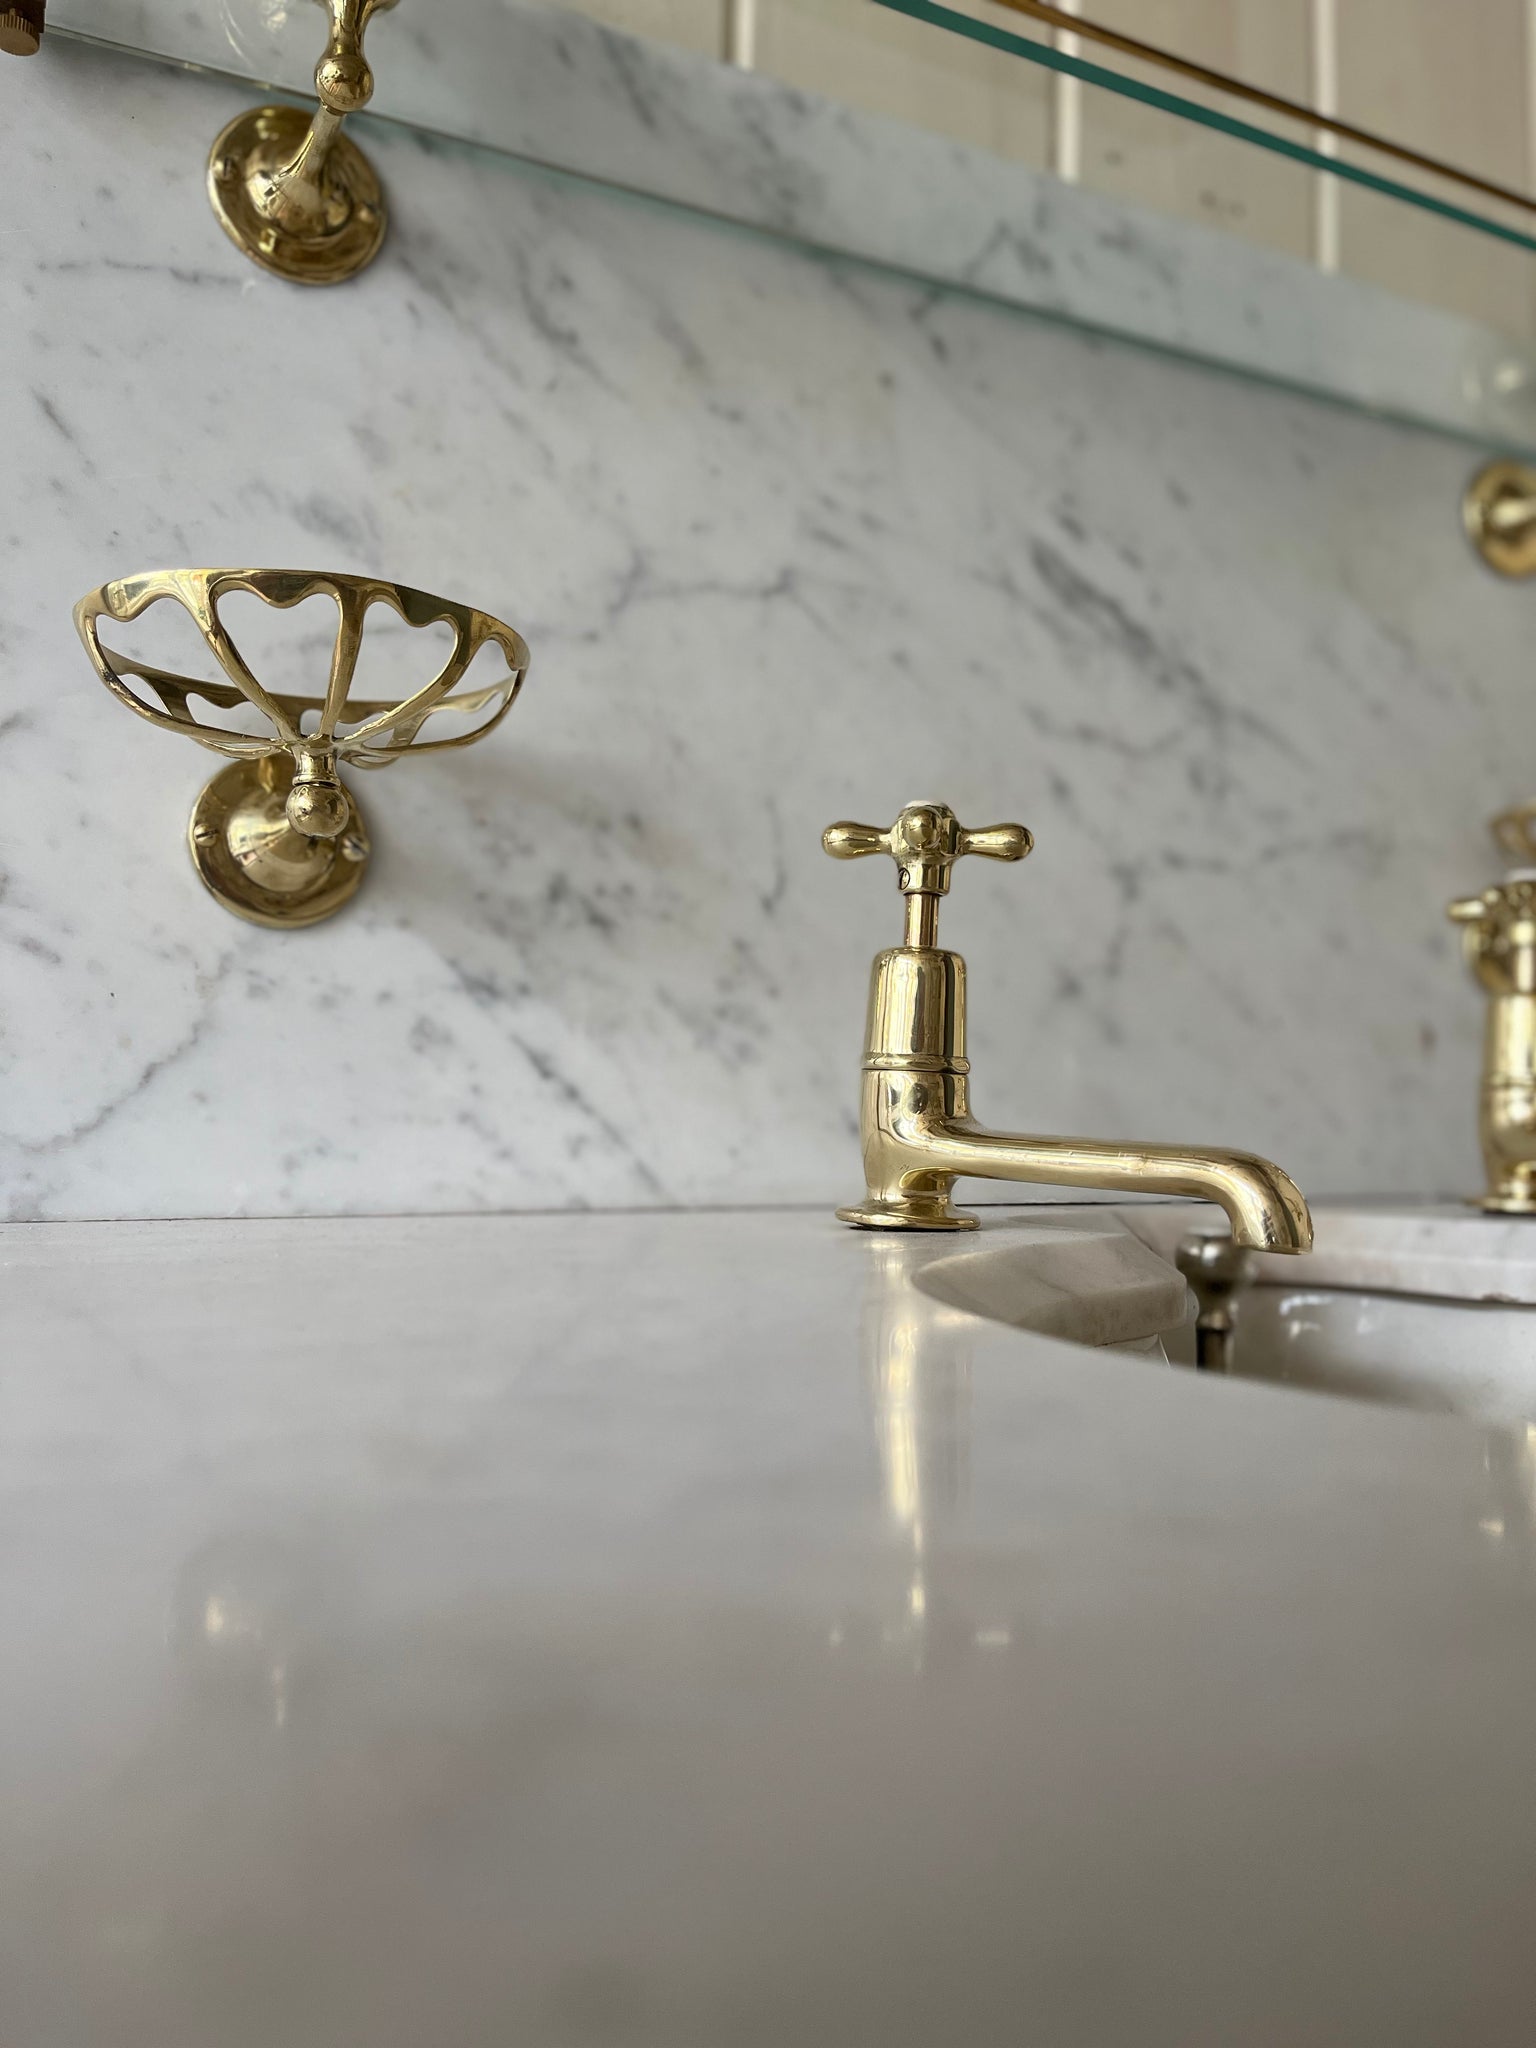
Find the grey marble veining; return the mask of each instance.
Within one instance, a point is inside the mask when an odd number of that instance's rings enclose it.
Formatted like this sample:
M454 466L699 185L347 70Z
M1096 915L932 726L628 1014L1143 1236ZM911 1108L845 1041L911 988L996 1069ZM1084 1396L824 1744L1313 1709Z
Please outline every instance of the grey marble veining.
M1530 786L1529 593L1481 572L1456 531L1469 449L1186 368L991 306L793 252L393 129L369 142L396 201L395 231L377 268L347 290L306 294L259 275L221 237L201 191L207 141L247 97L239 88L56 42L43 63L0 70L0 147L13 204L0 281L13 373L0 393L6 463L0 627L0 1186L19 1218L837 1200L856 1189L855 1072L869 955L900 931L890 873L826 862L820 827L936 793L973 821L1021 816L1040 842L1025 868L961 872L944 932L971 959L976 1110L1000 1126L1237 1142L1273 1153L1312 1191L1472 1186L1479 1000L1464 980L1441 906L1485 877L1482 819ZM527 633L535 668L511 720L486 746L367 779L376 868L352 913L302 936L246 929L200 894L181 837L212 757L133 722L96 684L68 623L71 600L106 576L186 560L378 571L484 605Z
M1536 448L1536 353L1528 344L1207 229L1062 184L1023 165L681 51L629 37L574 12L498 0L411 0L372 27L377 112L827 250L858 256L942 285L1051 314L1393 415ZM309 0L53 0L54 27L310 94L318 40ZM1506 247L1511 265L1529 259Z

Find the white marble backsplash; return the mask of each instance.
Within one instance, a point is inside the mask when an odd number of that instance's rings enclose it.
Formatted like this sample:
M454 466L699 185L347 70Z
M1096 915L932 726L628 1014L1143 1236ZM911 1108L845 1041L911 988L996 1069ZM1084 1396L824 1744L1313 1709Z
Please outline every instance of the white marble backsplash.
M202 193L207 145L246 91L60 41L34 63L0 66L0 148L10 201L0 272L7 340L0 684L0 1206L14 1217L164 1216L840 1200L856 1190L855 1075L869 956L900 933L889 865L836 868L818 850L822 825L936 794L974 823L1019 816L1039 838L1026 867L959 872L944 935L970 957L977 1113L1022 1128L1239 1142L1276 1155L1310 1191L1472 1187L1479 1001L1461 970L1442 904L1488 877L1483 818L1532 786L1528 645L1536 592L1497 583L1471 558L1456 525L1470 448L1164 361L1020 314L795 252L395 129L370 133L396 222L378 266L349 288L307 294L258 274L220 235ZM482 605L526 632L534 671L506 726L480 749L400 766L364 784L377 858L358 905L331 925L289 936L242 926L201 894L183 847L187 812L215 758L131 720L95 682L68 620L71 601L107 576L181 562L312 566L382 573Z

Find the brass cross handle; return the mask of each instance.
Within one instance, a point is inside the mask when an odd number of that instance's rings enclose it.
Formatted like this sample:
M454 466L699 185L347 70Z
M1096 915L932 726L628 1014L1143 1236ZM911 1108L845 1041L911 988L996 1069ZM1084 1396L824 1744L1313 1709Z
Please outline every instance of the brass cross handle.
M1447 906L1447 916L1461 927L1466 957L1478 979L1495 992L1529 991L1536 976L1536 802L1528 801L1496 815L1488 823L1496 848L1511 865L1502 880L1477 895L1456 900Z
M345 117L362 109L372 97L374 78L363 52L364 35L373 15L396 6L398 0L317 0L330 13L330 36L314 75L320 106L312 118L293 107L269 106L247 111L223 129L209 157L209 199L226 233L254 262L294 282L328 285L354 276L376 256L387 228L387 210L380 181L364 153L341 132Z
M852 859L878 853L888 854L898 865L898 884L906 899L906 946L931 948L936 944L938 899L948 892L954 861L969 854L1010 862L1021 860L1033 849L1033 836L1023 825L1008 823L975 829L963 827L948 806L932 802L907 805L888 830L846 821L830 825L823 834L823 850L836 859Z
M529 650L515 629L471 607L369 577L305 571L182 569L120 578L87 595L75 608L75 622L98 676L115 697L144 720L230 758L232 764L207 783L194 808L189 832L192 858L203 883L224 906L251 922L284 929L313 924L337 911L356 892L369 857L369 841L357 800L341 779L342 766L379 769L410 753L466 746L490 733L507 714L528 670ZM230 592L248 593L284 611L318 595L334 606L334 635L321 691L309 695L267 686L251 671L219 610ZM453 640L446 658L403 698L367 699L353 695L353 680L371 611L380 605L416 630L448 626ZM226 682L169 672L108 645L161 600L175 601L189 615ZM469 669L484 648L502 673L466 688Z

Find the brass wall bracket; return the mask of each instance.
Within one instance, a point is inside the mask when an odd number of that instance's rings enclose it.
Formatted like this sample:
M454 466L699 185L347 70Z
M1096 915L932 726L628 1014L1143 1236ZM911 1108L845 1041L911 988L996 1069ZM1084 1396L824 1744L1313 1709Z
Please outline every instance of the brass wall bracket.
M385 236L388 216L382 185L366 155L341 131L344 118L365 106L373 93L374 77L363 53L363 39L372 15L397 5L397 0L317 0L331 16L331 37L314 73L320 107L312 117L300 108L270 104L241 114L220 133L209 156L208 189L213 210L228 235L253 262L293 282L324 286L349 279L374 259Z
M184 569L120 578L87 595L75 608L76 624L99 677L140 718L232 758L201 792L188 830L193 863L206 888L229 910L256 924L287 930L320 922L351 900L365 872L371 849L360 809L341 779L339 767L382 768L411 752L463 747L485 737L506 716L528 670L529 651L517 631L483 613L401 585L357 576L304 571ZM253 675L219 615L219 599L237 590L283 610L319 593L335 601L337 624L324 695L302 696L267 690ZM416 629L444 622L453 630L454 648L432 679L401 701L354 700L350 693L369 610L382 603ZM162 598L175 600L190 615L228 683L182 676L142 663L102 643L103 623L129 624ZM221 712L252 705L271 726L267 737L208 722L192 711L193 698ZM460 689L474 657L488 644L500 649L509 671L486 686ZM421 738L429 722L447 711L472 719L471 729L441 738Z
M46 0L9 0L9 4L0 5L0 53L24 56L37 55L44 32Z
M1463 522L1470 541L1487 565L1506 578L1527 578L1536 574L1536 472L1515 461L1503 460L1486 465L1470 482L1463 497Z

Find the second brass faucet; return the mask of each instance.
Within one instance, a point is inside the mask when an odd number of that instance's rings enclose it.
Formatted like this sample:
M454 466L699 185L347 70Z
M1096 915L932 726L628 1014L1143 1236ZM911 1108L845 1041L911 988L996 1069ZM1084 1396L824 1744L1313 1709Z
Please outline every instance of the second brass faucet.
M837 1211L842 1221L868 1228L937 1230L974 1229L980 1219L952 1205L953 1182L962 1176L1211 1200L1224 1208L1239 1246L1296 1254L1310 1249L1313 1227L1305 1198L1282 1169L1257 1155L1221 1149L1002 1134L984 1129L969 1114L964 960L937 947L937 914L956 860L969 853L1015 862L1032 850L1032 835L1016 824L967 831L944 804L920 803L907 806L889 829L842 822L823 834L824 850L842 860L883 852L895 860L906 905L906 943L878 954L873 963L861 1095L861 1133L867 1192L862 1203Z
M1449 917L1461 926L1467 962L1488 996L1480 1109L1480 1135L1486 1171L1486 1188L1477 1205L1491 1212L1510 1215L1536 1215L1536 805L1526 804L1493 818L1489 829L1509 866L1502 881L1474 896L1456 900L1448 908Z

